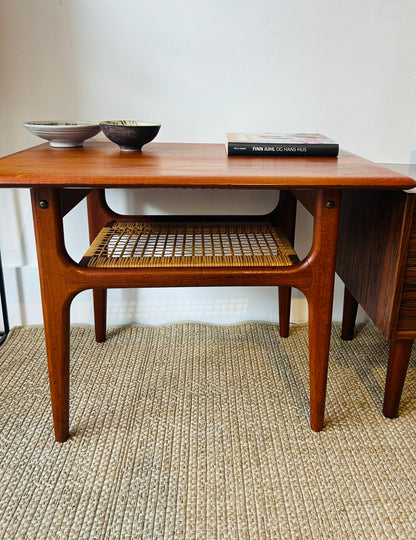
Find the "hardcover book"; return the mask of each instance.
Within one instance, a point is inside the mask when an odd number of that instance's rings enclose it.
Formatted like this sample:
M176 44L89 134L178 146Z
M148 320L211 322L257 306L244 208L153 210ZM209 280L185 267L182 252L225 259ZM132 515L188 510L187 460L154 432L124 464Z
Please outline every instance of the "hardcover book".
M227 133L226 151L228 155L295 156L323 156L334 157L338 155L339 149L339 144L323 135L314 133L297 133L289 134L267 133Z

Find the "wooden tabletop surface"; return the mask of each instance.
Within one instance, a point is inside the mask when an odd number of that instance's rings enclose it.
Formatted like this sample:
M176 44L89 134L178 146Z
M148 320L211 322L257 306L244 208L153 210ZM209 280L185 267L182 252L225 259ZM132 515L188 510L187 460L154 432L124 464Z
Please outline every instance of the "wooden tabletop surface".
M337 158L323 157L291 157L227 156L224 144L154 143L145 146L142 152L120 152L117 146L111 142L91 141L81 148L52 148L46 143L0 159L0 187L64 186L70 187L222 187L267 189L272 188L292 189L313 188L370 189L408 189L416 186L415 180L347 152L341 152Z

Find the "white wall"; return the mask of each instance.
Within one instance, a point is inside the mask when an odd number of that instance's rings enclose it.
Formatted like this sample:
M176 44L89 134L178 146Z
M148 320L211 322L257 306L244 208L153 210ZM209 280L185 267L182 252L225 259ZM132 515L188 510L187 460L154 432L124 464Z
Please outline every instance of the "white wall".
M199 0L0 0L0 155L4 155L41 142L22 128L24 120L53 119L101 120L122 118L161 121L162 127L158 141L223 142L226 131L320 131L338 140L342 147L379 162L408 162L416 147L416 72L414 68L416 4L413 0L350 0L343 2L320 0L203 1ZM277 320L277 292L270 288L217 288L205 289L111 291L110 323L134 320L149 323L186 319L228 322L244 319ZM41 322L40 298L28 192L11 190L1 190L0 239L12 325ZM274 200L269 192L231 193L210 192L208 201L201 192L166 193L162 202L152 190L136 196L139 207L152 212L172 213L198 207L204 213L217 206L238 213L246 210L262 213L270 208ZM84 205L67 219L68 245L73 256L81 255L86 245ZM301 209L295 247L304 255L310 240L311 218ZM91 321L90 293L83 293L73 302L72 321ZM295 294L293 320L306 319L305 299ZM337 284L334 318L341 319L341 286ZM119 208L127 208L126 195L117 191L111 198Z

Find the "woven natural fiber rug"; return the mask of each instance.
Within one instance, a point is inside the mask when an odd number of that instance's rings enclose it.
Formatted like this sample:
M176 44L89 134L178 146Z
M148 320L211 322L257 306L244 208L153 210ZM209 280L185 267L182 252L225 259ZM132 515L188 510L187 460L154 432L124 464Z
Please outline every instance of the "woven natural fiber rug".
M280 340L275 324L252 322L228 326L185 323L160 326L126 326L109 329L107 343L96 344L90 326L72 326L71 439L64 444L55 443L52 428L43 327L15 328L0 350L0 537L14 539L338 539L415 539L416 533L416 370L413 356L404 391L400 417L391 421L380 414L389 345L371 324L358 327L356 340L349 343L339 340L340 326L335 324L331 347L325 430L314 434L308 426L308 391L307 326L292 327L290 339Z

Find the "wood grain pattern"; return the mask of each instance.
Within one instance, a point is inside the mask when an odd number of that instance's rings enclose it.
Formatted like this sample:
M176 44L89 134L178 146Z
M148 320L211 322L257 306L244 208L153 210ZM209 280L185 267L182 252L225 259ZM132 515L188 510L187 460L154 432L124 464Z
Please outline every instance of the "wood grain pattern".
M412 225L409 239L409 243L405 268L404 280L401 300L397 328L397 333L400 337L408 339L416 339L416 208L413 215ZM414 195L408 195L408 197L414 198Z
M109 142L86 142L83 148L53 148L45 144L0 159L0 185L27 187L38 185L85 187L108 187L110 177L112 187L156 186L161 187L196 187L287 188L393 189L398 190L416 186L413 179L346 152L341 152L337 158L301 157L226 156L224 144L194 144L156 143L147 145L142 152L120 152L117 146Z
M344 193L339 235L337 262L337 272L350 291L387 339L391 339L396 331L401 299L401 294L405 269L408 242L413 216L413 199L402 192L388 192L353 191Z

